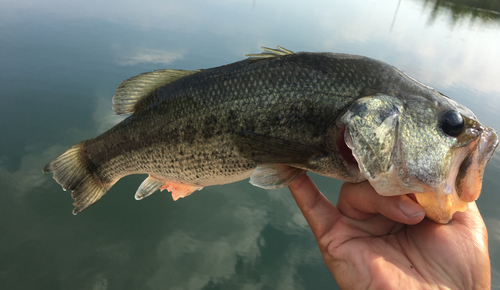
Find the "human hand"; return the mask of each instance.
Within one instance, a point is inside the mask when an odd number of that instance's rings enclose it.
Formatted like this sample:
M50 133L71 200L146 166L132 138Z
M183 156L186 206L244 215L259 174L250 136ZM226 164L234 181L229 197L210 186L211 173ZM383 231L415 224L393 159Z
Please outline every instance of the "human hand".
M368 182L355 184L344 183L336 207L323 196L308 176L304 174L289 186L291 192L314 234L325 262L341 289L490 289L491 278L486 227L475 203L470 203L467 211L456 213L448 225L437 224L428 219L424 219L423 208L407 196L379 196Z

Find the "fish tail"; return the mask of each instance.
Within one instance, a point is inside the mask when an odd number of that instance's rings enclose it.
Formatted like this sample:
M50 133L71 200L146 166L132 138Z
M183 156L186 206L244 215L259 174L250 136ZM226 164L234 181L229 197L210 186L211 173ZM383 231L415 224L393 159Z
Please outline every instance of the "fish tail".
M112 184L102 182L101 178L97 175L94 164L83 149L85 140L72 146L65 152L43 167L43 173L53 172L53 178L62 186L63 190L71 189L71 197L75 200L73 212L74 215L82 211L97 201L108 191Z

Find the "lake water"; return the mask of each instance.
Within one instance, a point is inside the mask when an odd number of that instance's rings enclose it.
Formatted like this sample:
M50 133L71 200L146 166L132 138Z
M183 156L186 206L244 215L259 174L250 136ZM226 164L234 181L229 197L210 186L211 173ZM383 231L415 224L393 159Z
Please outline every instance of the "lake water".
M500 130L500 26L499 7L486 6L496 1L471 1L481 9L458 6L450 2L381 0L377 1L277 1L243 0L200 1L2 0L0 4L0 181L0 289L7 289L301 289L338 289L332 276L324 264L312 234L287 189L268 191L251 186L247 181L221 186L208 187L188 198L173 202L168 192L158 192L138 203L133 195L145 176L130 176L119 181L101 201L77 216L71 215L73 199L48 175L41 172L43 166L74 143L96 136L120 121L112 112L111 99L118 84L123 80L143 72L164 68L193 69L214 67L243 59L246 53L260 53L260 46L281 46L294 51L330 51L364 55L385 61L469 107L484 124ZM486 168L482 195L477 202L488 227L492 265L493 289L500 289L500 156L498 151ZM332 201L336 200L342 182L319 176L312 176L320 188Z

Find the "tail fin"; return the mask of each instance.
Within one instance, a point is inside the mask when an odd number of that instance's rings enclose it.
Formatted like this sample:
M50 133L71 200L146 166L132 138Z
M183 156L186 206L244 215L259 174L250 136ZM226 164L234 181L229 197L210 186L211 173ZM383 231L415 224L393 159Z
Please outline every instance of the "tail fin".
M82 211L97 201L108 191L112 184L103 184L99 179L95 172L93 164L82 149L84 143L82 142L76 144L48 164L43 169L44 173L54 172L53 177L62 187L65 191L69 188L72 192L71 196L75 200L73 214L76 214Z

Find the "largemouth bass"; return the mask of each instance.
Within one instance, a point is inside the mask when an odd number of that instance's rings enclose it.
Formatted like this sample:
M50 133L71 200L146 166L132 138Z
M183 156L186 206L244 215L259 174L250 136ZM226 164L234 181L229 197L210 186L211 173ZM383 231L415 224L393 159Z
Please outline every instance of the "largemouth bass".
M415 193L417 201L425 207L427 217L439 223L447 223L456 211L464 211L469 203L479 198L484 168L498 144L498 137L493 129L482 125L471 111L435 90L417 81L389 64L362 56L331 53L295 53L279 47L275 49L264 48L264 53L249 55L248 59L219 67L194 71L178 70L160 70L141 74L120 83L113 100L113 109L116 114L132 114L127 118L98 137L76 144L44 167L43 172L54 172L53 177L63 188L71 190L74 201L74 214L82 211L97 201L122 177L132 174L149 174L134 195L138 200L164 189L171 191L174 201L206 186L225 184L249 178L252 185L268 189L285 187L307 171L351 182L369 181L379 194L388 196Z

